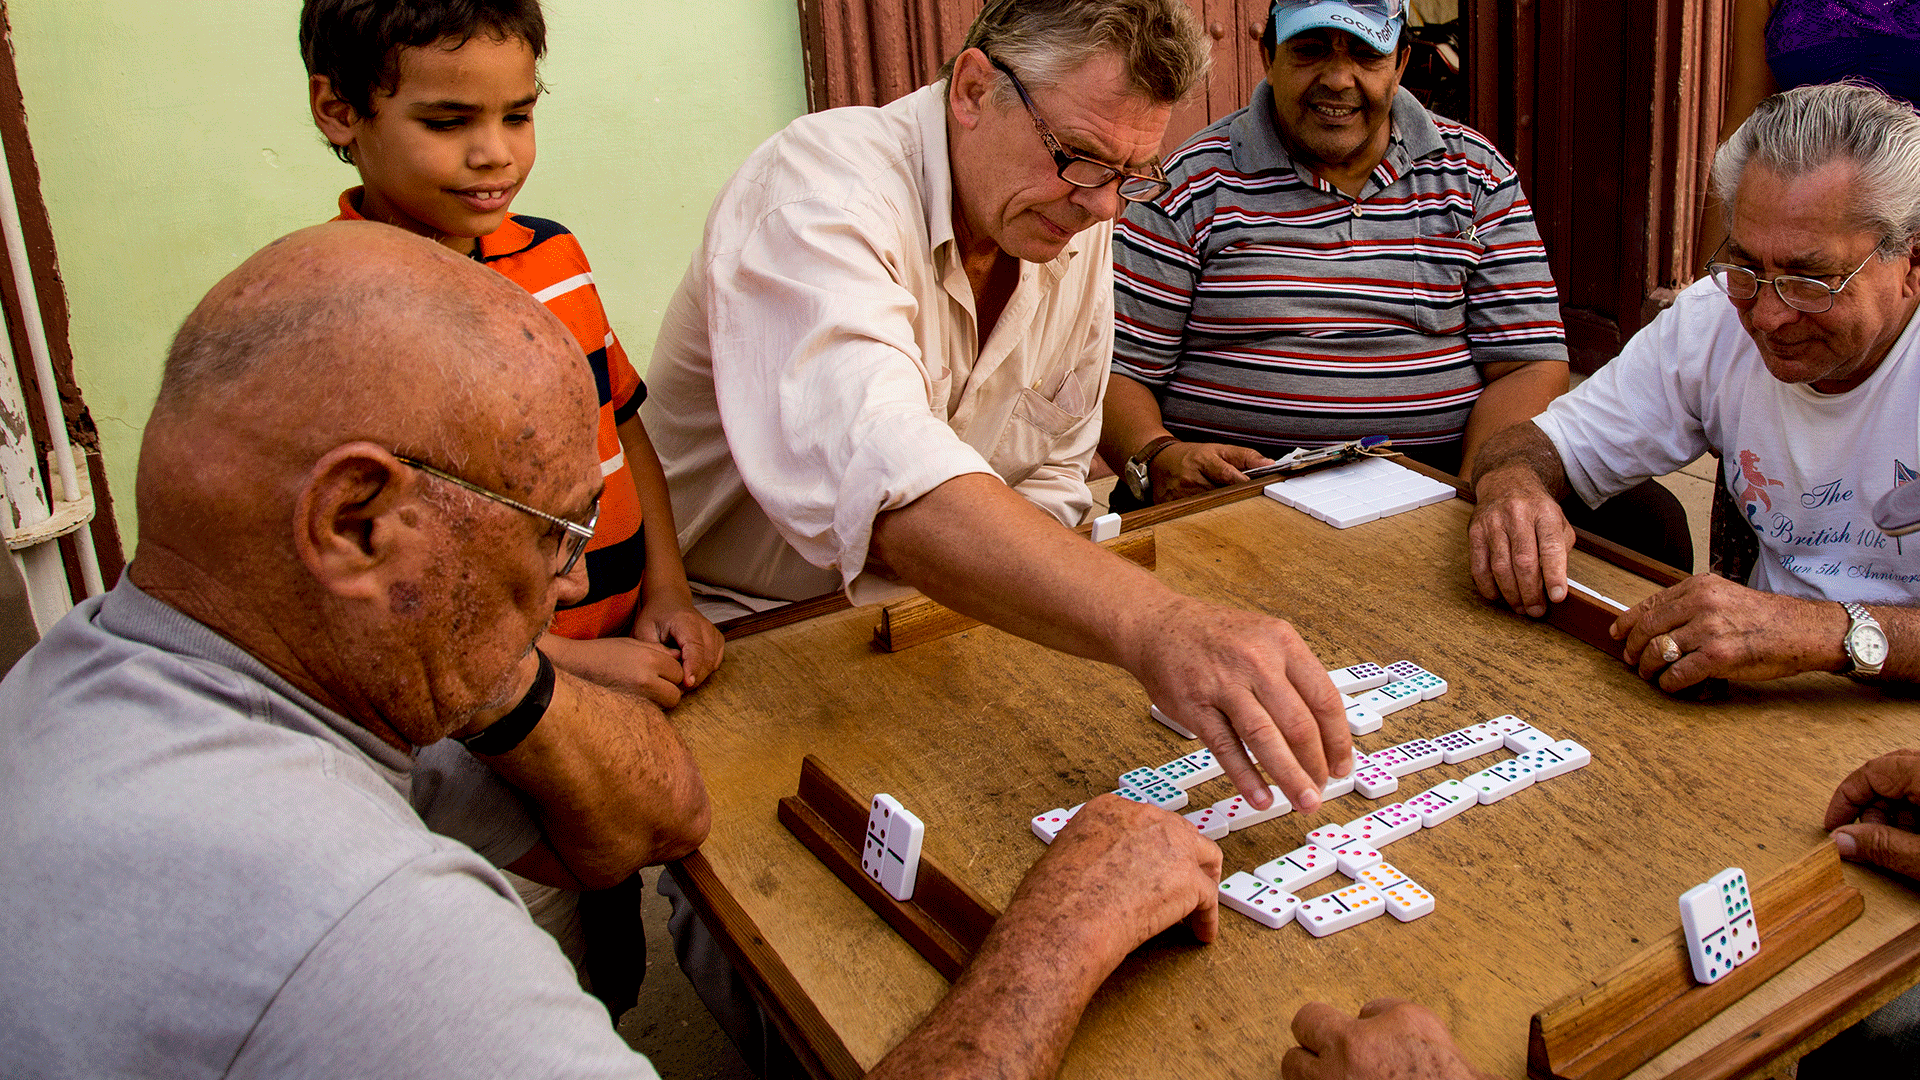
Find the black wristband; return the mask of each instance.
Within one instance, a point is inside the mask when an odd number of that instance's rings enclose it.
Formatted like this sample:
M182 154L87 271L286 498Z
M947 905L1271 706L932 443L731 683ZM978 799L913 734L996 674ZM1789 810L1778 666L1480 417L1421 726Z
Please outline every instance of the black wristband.
M543 717L550 704L555 681L554 669L547 655L536 648L539 664L536 676L527 693L513 710L478 733L458 740L473 754L488 756L497 756L508 753L520 745Z

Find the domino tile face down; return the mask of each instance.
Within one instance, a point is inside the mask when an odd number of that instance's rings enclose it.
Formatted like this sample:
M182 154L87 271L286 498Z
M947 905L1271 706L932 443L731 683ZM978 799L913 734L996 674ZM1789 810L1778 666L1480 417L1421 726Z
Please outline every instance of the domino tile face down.
M1386 769L1376 765L1369 765L1354 771L1355 790L1365 798L1374 799L1396 791L1399 785L1399 779Z
M1532 785L1536 781L1535 769L1518 758L1514 758L1465 777L1461 782L1476 791L1481 805L1489 805Z
M1380 808L1343 826L1344 830L1357 840L1377 848L1414 834L1423 827L1418 810L1410 809L1405 802L1397 802Z
M1334 851L1336 865L1340 872L1350 878L1357 878L1360 871L1379 864L1384 861L1383 855L1377 850L1363 841L1356 839Z
M1481 723L1441 735L1431 741L1442 748L1444 763L1455 764L1495 751L1503 746L1505 736L1488 724Z
M1404 777L1413 773L1442 764L1444 760L1444 750L1435 742L1420 737L1379 752L1390 757L1382 764L1397 777Z
M1455 817L1478 804L1478 792L1468 787L1458 780L1448 780L1404 802L1408 809L1417 813L1424 828L1432 828Z
M1090 537L1092 541L1098 543L1113 539L1121 533L1121 515L1114 513L1109 513L1094 519L1091 528Z
M1188 820L1193 823L1203 837L1217 841L1226 837L1231 829L1227 813L1218 806L1209 806L1182 815Z
M1337 871L1337 861L1331 850L1308 844L1251 870L1254 876L1287 892L1293 892L1324 879Z
M1197 737L1194 733L1172 719L1155 705L1150 704L1150 716L1157 721L1184 738L1193 739Z
M1406 880L1381 890L1387 911L1401 922L1409 922L1431 913L1436 908L1433 896L1412 880Z
M1290 803L1277 787L1269 785L1269 790L1273 801L1266 810L1255 809L1241 794L1214 804L1214 808L1226 814L1230 831L1237 831L1290 813L1292 808Z
M1533 768L1536 781L1542 781L1556 777L1583 767L1591 762L1591 754L1586 748L1571 740L1563 740L1527 752L1514 760L1526 763Z
M1329 677L1338 693L1353 695L1385 685L1391 679L1386 670L1376 663L1366 662L1328 671Z
M1031 824L1032 830L1039 839L1050 844L1061 830L1077 811L1078 806L1070 810L1062 808L1048 811L1033 818Z
M1299 898L1245 872L1236 872L1218 885L1221 904L1268 927L1277 929L1293 918L1301 902Z
M877 794L872 802L862 860L863 870L895 899L903 902L911 899L916 880L924 829L923 823L889 794Z
M1361 924L1384 913L1385 901L1380 892L1365 884L1356 884L1302 903L1296 910L1296 920L1317 938Z
M1735 967L1757 955L1760 945L1745 873L1742 868L1729 868L1682 894L1678 901L1695 979L1702 983L1717 982Z
M1384 717L1378 712L1360 704L1356 703L1346 707L1345 714L1351 734L1355 736L1367 735L1380 730L1384 723Z
M1406 875L1388 863L1384 862L1363 869L1353 878L1356 882L1366 884L1384 893L1386 889L1409 880Z

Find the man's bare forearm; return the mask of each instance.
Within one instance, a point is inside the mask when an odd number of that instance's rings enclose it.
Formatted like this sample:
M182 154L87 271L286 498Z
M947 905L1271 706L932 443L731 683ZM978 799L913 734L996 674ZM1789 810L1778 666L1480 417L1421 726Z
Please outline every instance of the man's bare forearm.
M1515 470L1524 468L1554 502L1564 500L1571 491L1562 462L1551 441L1537 425L1522 420L1491 435L1478 451L1472 472L1472 482L1478 495L1483 499L1490 493L1483 485L1522 478Z
M1487 440L1507 428L1537 416L1557 397L1567 392L1569 383L1567 362L1542 360L1527 362L1487 365L1485 375L1487 381L1471 411L1464 434L1460 475L1472 477L1476 459Z
M706 790L690 751L659 709L646 701L557 672L552 700L546 713L518 747L501 756L481 758L499 775L530 798L552 850L579 887L598 888L618 883L643 865L676 859L696 849L708 833L709 811Z
M1099 454L1112 470L1121 474L1128 459L1154 438L1167 434L1159 402L1150 388L1124 375L1110 374L1103 409Z

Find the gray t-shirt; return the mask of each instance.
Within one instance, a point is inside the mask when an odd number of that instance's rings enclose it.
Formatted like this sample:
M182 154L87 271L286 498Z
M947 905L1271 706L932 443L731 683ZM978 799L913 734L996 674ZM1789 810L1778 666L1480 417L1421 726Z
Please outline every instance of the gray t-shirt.
M539 833L515 792L449 739L410 758L308 698L233 644L123 580L111 593L78 606L0 684L0 1057L7 1077L654 1077L651 1066L620 1042L600 1005L580 991L568 963L493 867L526 853Z

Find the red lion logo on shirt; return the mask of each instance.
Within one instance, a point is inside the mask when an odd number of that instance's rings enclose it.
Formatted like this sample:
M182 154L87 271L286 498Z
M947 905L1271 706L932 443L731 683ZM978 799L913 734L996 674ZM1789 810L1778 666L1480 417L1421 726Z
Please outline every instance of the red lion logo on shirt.
M1758 468L1759 456L1750 450L1742 450L1739 455L1740 472L1747 485L1739 496L1739 502L1749 505L1748 514L1752 516L1751 504L1756 501L1764 505L1767 510L1771 512L1771 502L1766 489L1767 485L1784 487L1783 482L1766 477Z

